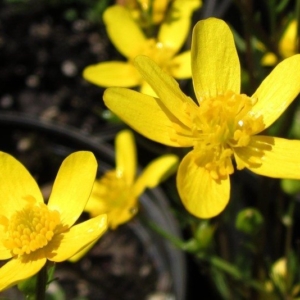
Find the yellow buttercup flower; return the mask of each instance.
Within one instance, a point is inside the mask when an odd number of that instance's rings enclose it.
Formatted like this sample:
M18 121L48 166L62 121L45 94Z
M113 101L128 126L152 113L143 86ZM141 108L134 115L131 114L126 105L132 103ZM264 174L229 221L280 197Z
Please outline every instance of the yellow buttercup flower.
M103 17L109 37L119 52L127 58L128 62L118 61L103 62L95 65L88 66L84 71L83 75L85 79L97 85L107 87L115 86L128 87L141 86L141 92L152 95L154 94L153 90L134 67L133 60L136 56L142 54L150 57L166 71L178 79L191 78L190 55L190 51L186 51L178 55L175 54L179 51L187 37L190 27L192 11L196 8L195 5L180 5L181 1L176 0L173 4L170 13L165 21L160 27L157 37L153 38L148 38L132 17L127 9L119 5L115 5L108 8L104 13Z
M296 49L297 33L297 24L298 24L297 20L292 20L288 25L281 38L278 45L278 49L279 53L282 57L283 58L287 58L297 53ZM278 58L274 53L270 52L264 55L262 59L262 64L266 66L273 66L278 62Z
M62 164L58 173L47 205L45 204L40 190L36 182L23 165L7 153L0 152L0 164L1 168L0 179L0 193L1 197L0 204L0 260L9 260L0 269L0 291L16 284L20 281L28 278L36 274L45 265L47 260L58 262L66 260L100 237L105 231L107 227L107 219L105 214L79 224L74 225L83 210L91 192L97 168L97 163L92 152L75 152L67 157Z
M230 190L230 182L229 175L234 172L233 157L238 170L246 168L258 174L278 178L300 178L300 142L257 134L265 130L279 117L298 94L300 89L300 55L296 55L285 60L276 67L251 97L240 93L240 65L232 34L226 23L219 19L211 18L197 23L193 31L192 44L192 71L194 88L198 104L183 93L174 79L163 71L149 58L142 56L136 57L135 66L157 93L158 98L156 98L123 88L108 88L104 94L104 100L108 108L138 132L155 141L174 147L194 147L180 162L177 177L177 187L184 205L194 215L204 218L216 216L225 208L229 200Z
M158 185L161 181L174 172L177 166L178 160L177 156L173 155L164 155L156 159L149 164L136 179L137 168L136 163L136 151L133 134L128 130L123 130L117 135L115 143L116 151L116 169L108 171L99 179L95 181L93 190L85 209L93 217L103 214L108 214L108 224L111 229L116 229L119 225L129 221L138 212L138 198L143 193L146 188L153 188Z

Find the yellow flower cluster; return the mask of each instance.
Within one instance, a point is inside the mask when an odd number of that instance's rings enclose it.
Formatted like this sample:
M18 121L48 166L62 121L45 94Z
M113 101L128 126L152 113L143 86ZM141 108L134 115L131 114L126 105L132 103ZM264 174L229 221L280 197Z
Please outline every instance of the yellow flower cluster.
M141 92L147 94L154 95L153 90L133 65L133 61L136 56L142 54L150 57L166 71L176 78L181 79L190 78L191 74L190 51L186 51L178 55L177 54L182 47L188 35L190 28L192 12L202 4L199 0L174 0L172 5L164 21L159 27L157 35L148 37L133 17L129 10L120 5L114 5L105 10L103 18L109 38L118 50L128 61L116 61L104 62L86 67L83 73L84 78L90 82L100 86L107 87L113 86L130 87L140 86Z
M279 63L251 96L241 93L240 63L231 30L224 21L212 18L198 22L193 29L191 50L179 53L189 33L192 13L203 4L198 0L153 1L153 12L149 7L150 0L126 0L127 6L113 5L105 11L103 18L109 37L114 45L127 61L111 61L89 66L84 70L83 77L94 84L110 88L105 91L104 101L108 108L135 130L153 141L173 147L188 148L178 168L176 183L180 198L188 211L199 218L211 218L222 212L227 205L230 197L230 177L236 169L241 170L245 168L257 174L277 178L300 179L300 141L268 136L263 132L278 119L300 92L300 55L294 55ZM0 152L0 260L8 260L0 269L0 291L10 287L40 271L47 261L58 262L66 260L75 261L85 254L108 229L115 229L135 216L138 211L138 199L147 188L154 188L177 169L178 157L172 154L162 156L154 160L141 172L137 174L137 158L133 132L124 129L115 138L116 167L95 180L98 162L91 152L83 151L73 153L64 160L56 177L49 200L45 202L37 183L23 165L7 153ZM192 78L196 100L183 94L176 79ZM153 36L143 28L142 16L143 12L150 12L153 24L158 30ZM293 52L283 41L280 50L284 57L292 56ZM296 25L293 21L285 36L293 41ZM81 223L76 223L83 211L89 212L91 219ZM125 88L140 86L140 92Z
M36 182L23 165L7 153L0 152L0 165L1 169L0 180L1 207L0 224L0 260L9 260L0 270L0 291L34 275L41 270L48 260L54 262L61 262L66 260L75 261L85 254L104 233L109 228L114 229L121 224L130 220L138 212L138 198L146 188L153 188L176 170L178 159L176 155L165 155L153 161L145 169L136 180L136 152L133 134L128 130L124 130L117 135L116 142L116 169L108 172L101 178L95 181L97 166L97 161L92 153L83 151L74 153L67 157L60 168L53 186L49 201L45 204L42 194ZM85 222L74 225L84 210L90 213L91 218Z

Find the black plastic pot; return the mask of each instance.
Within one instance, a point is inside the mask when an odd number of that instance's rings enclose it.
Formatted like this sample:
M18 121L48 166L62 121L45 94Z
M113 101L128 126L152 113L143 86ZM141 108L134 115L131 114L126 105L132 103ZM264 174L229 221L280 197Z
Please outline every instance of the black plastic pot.
M59 166L63 159L72 152L79 150L91 150L97 158L99 163L99 172L101 173L108 169L113 169L115 164L113 142L115 135L121 128L120 126L108 127L96 136L92 136L78 131L77 129L39 120L23 115L12 113L0 113L0 132L1 136L0 149L11 154L24 163L31 172L37 179L40 185L49 180L54 179ZM154 294L161 293L165 295L165 299L174 299L178 300L185 299L186 275L186 264L184 254L173 246L167 241L145 225L145 220L153 222L171 235L180 236L180 231L177 222L171 213L167 196L161 187L146 191L140 198L141 208L137 218L125 225L139 241L141 246L141 252L146 252L154 267L156 280ZM117 299L107 294L105 299ZM121 294L119 299L125 299Z

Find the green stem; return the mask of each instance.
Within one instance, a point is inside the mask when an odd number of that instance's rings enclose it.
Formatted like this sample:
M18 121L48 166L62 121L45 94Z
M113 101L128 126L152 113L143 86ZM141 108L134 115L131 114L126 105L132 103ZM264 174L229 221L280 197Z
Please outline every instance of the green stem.
M290 254L291 248L292 239L293 229L293 217L295 209L296 203L297 202L293 199L291 199L291 202L290 202L287 215L285 217L285 221L284 223L287 229L286 229L285 248L285 256L288 260L288 255Z
M281 58L277 45L264 30L261 25L256 22L255 18L250 18L251 14L248 10L248 7L242 1L238 0L234 0L235 3L239 9L244 18L247 18L247 22L249 22L249 24L258 37L270 51L274 53L277 57Z
M287 287L289 287L289 283L291 278L291 274L289 268L290 268L290 264L289 262L290 256L292 249L291 250L292 244L293 227L294 219L294 215L296 204L296 202L294 198L292 198L289 204L288 211L287 215L285 216L286 220L285 224L286 228L285 247L285 256L287 263L287 271L285 279L285 283ZM284 298L286 299L290 299L290 288L288 288L287 293Z
M210 256L203 258L207 261L213 266L226 273L230 275L234 278L255 289L261 291L266 292L264 285L254 280L246 278L245 277L240 270L228 262L219 257L215 256Z
M45 300L46 298L46 288L48 275L47 274L47 262L42 269L41 269L37 275L36 290L36 300Z
M212 255L208 255L202 252L195 253L194 251L189 251L186 247L187 243L176 237L166 232L159 227L155 223L149 222L148 223L149 226L162 236L168 240L175 246L186 252L196 255L198 259L208 262L212 266L224 272L248 286L253 288L259 291L267 292L264 285L252 279L246 278L240 270L230 263L223 259L217 256Z

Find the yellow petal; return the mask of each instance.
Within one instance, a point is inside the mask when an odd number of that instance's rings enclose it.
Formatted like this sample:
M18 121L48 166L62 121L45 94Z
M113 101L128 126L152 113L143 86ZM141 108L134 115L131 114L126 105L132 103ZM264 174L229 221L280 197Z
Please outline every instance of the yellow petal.
M193 153L191 150L183 159L179 166L177 174L177 187L179 194L184 206L190 213L200 218L210 218L215 216L222 212L228 203L230 194L230 182L229 178L225 180L217 181L213 180L207 170L198 166L195 162Z
M300 179L300 141L296 140L290 140L265 136L253 136L248 146L244 148L235 148L235 154L247 165L245 166L253 172L258 174L276 178L281 178ZM249 160L253 155L254 151L261 154L256 156L261 158L262 164L253 165L249 168Z
M0 222L0 254L0 260L4 260L8 259L12 257L11 251L4 246L1 240L6 237L6 231L5 233L6 227L1 225L4 225Z
M75 254L75 255L68 259L68 261L75 263L79 260L84 256L85 256L88 251L96 244L98 240L95 240L95 241L91 243L86 247L84 248L80 251Z
M0 260L4 260L8 259L12 257L11 251L9 250L1 243L0 246Z
M116 153L116 168L117 174L122 175L125 179L128 186L129 186L133 183L136 173L136 150L134 138L133 133L129 130L123 130L117 135L115 143Z
M220 19L210 18L203 21L199 21L195 26L193 30L192 43L192 72L194 88L198 102L201 102L203 97L213 97L220 93L223 94L227 91L231 91L239 94L240 90L240 64L232 33L226 23Z
M133 197L131 197L122 207L112 210L108 215L108 220L109 228L113 230L114 230L120 225L128 222L135 216L138 211L138 199Z
M94 218L92 218L84 222L74 226L70 228L70 230L64 233L54 236L49 245L49 250L51 250L51 247L57 248L57 251L49 251L47 258L52 261L57 262L61 262L66 260L72 257L80 251L99 238L104 234L107 229L107 217L105 214Z
M191 69L191 53L190 51L186 51L178 55L172 59L168 65L168 71L171 75L177 79L184 79L191 78L192 74Z
M128 58L132 58L141 53L144 44L146 40L146 38L142 31L132 17L129 12L123 6L117 5L113 5L105 10L103 17L104 21L106 25L107 32L111 40L115 46L121 54Z
M196 107L193 109L197 109L195 103L180 90L178 82L173 78L162 70L156 63L149 58L145 56L137 56L134 61L134 64L138 70L153 89L156 93L165 107L167 108L169 112L173 115L182 123L181 125L182 127L190 123L190 119L189 119L187 114L184 113L184 106L187 102L191 106Z
M10 155L4 152L0 152L0 200L0 215L4 215L8 219L11 215L11 214L18 210L21 210L27 203L25 199L34 197L36 201L43 202L43 198L40 190L36 182L28 171L20 162Z
M164 44L167 48L171 49L173 53L177 53L183 45L188 35L190 29L191 21L191 15L194 9L198 7L194 1L180 1L176 0L178 1L174 1L163 23L161 24L158 35L158 41Z
M110 203L105 199L101 198L101 192L103 189L103 183L100 182L102 181L96 180L94 184L92 192L84 210L89 213L92 217L95 217L101 214L105 214L109 211Z
M259 115L263 115L263 120L266 128L270 126L285 110L295 98L298 94L300 90L300 55L295 55L279 63L271 73L266 77L252 97L257 98L257 102L252 109L253 113Z
M173 128L173 122L177 122L175 118L164 106L159 99L127 89L121 88L108 88L105 92L103 98L106 105L112 111L131 127L138 132L148 138L160 143L172 146L178 147L182 146L173 138L173 134L176 138L176 133ZM190 141L190 145L192 145L192 141Z
M0 268L0 291L4 290L17 284L21 281L29 278L34 275L38 273L43 266L44 266L46 262L46 258L41 258L30 260L23 261L21 257L9 260L5 265Z
M285 31L279 43L279 50L282 56L285 58L293 55L296 54L296 50L297 26L297 22L296 20L292 20Z
M171 155L165 155L158 158L151 162L144 170L141 174L136 181L134 185L134 194L137 198L144 192L145 188L153 188L157 186L161 182L176 171L178 164L178 156L169 154Z
M87 151L79 151L68 156L63 162L59 170L54 183L51 195L49 200L48 207L53 210L57 210L61 216L61 221L63 225L72 226L78 218L82 212L90 195L94 182L97 169L97 162L93 154Z
M143 80L140 88L140 92L142 93L153 97L157 97L157 95L150 85L144 80Z
M118 86L123 87L132 87L136 86L140 84L142 79L141 76L132 64L125 62L111 61L113 62L105 62L89 66L84 69L83 73L83 77L88 81L94 84L104 87Z

